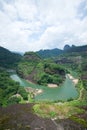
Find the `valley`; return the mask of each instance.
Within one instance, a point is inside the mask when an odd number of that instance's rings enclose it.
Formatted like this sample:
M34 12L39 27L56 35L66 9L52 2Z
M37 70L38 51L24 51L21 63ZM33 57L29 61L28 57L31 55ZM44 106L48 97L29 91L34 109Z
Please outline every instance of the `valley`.
M87 128L87 50L86 48L87 46L77 47L74 46L67 49L61 51L59 50L58 49L59 53L51 54L55 52L54 50L45 51L38 53L39 52L27 52L22 56L18 54L15 54L4 48L0 47L0 83L0 130L7 130L5 129L13 130L17 130L21 129L26 130L28 129L33 130L37 128L41 130L42 128L47 130L51 129L58 130L56 129L65 130L72 130L79 129L86 130ZM41 122L42 126L41 128L41 126L39 122ZM42 53L44 53L46 51L46 55ZM43 54L44 55L42 58L41 55ZM47 121L47 125L45 125L46 123Z
M37 85L25 80L21 78L16 74L12 74L11 77L11 78L17 82L19 82L21 86L28 87L30 87L36 90L38 89L39 90L37 91L42 90L42 93L38 94L36 94L36 96L34 98L35 101L66 101L70 99L76 99L78 97L78 93L75 87L75 83L74 85L73 80L68 77L68 75L66 75L66 78L64 82L61 86L55 87L51 87L51 88L46 86L42 86L37 84Z

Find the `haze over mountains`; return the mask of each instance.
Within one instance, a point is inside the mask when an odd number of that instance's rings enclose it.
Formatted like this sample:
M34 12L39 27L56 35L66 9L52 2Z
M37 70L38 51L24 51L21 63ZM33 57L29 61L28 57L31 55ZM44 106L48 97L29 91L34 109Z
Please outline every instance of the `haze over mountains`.
M80 52L87 51L87 45L81 46L76 46L74 45L70 46L67 44L66 44L63 49L64 50L62 50L58 48L51 49L47 49L43 50L43 49L35 52L43 58L55 57L63 53L68 52ZM14 57L19 56L16 58L20 57L21 54L23 56L24 53L19 51L20 52L13 51L15 52L10 52L9 50L3 47L0 47L0 52L1 58L3 54L3 60L4 58L9 59L10 54L13 54L13 57L16 56ZM3 53L4 55L4 52L8 53L7 56L9 57L4 57Z
M87 51L87 45L81 46L77 46L71 45L73 46L65 45L63 50L57 48L50 50L41 50L36 52L40 55L40 56L44 58L55 57L63 53L70 52L82 52Z

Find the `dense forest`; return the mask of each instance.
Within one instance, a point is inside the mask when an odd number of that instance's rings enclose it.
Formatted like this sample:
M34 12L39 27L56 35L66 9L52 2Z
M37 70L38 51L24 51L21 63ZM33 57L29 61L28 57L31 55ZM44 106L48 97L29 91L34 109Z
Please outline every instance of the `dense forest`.
M28 94L23 87L20 86L18 82L13 81L10 77L9 73L5 70L2 68L0 68L0 106L6 106L12 104L19 103L21 101L21 97L25 100L29 99L28 98Z
M48 60L50 59L45 60L41 58L40 57L37 53L33 52L27 52L29 53L25 53L22 59L18 65L18 67L17 71L20 76L33 82L40 85L47 85L49 83L53 83L58 85L62 83L64 81L65 77L65 71L64 67L63 67L60 65L56 64L53 60Z
M18 64L21 59L21 55L13 53L6 49L2 47L0 47L0 106L6 106L10 104L19 103L21 100L22 97L25 101L26 100L28 99L28 95L24 88L22 87L21 87L19 83L14 81L10 78L10 74L8 72L9 69L16 69ZM20 96L17 96L18 95Z
M0 65L1 67L10 68L10 69L16 67L21 58L21 55L14 53L13 53L10 51L2 47L0 47Z

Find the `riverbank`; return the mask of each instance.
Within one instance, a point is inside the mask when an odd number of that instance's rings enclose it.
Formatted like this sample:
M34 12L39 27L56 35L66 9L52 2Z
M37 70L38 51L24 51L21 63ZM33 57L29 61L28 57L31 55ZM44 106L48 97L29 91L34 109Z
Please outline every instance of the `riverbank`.
M25 90L29 93L33 93L35 96L44 92L43 91L42 89L36 89L29 87L25 87Z
M74 78L71 74L67 74L67 76L71 79L75 86L76 85L78 84L78 79Z
M47 86L50 88L57 88L59 86L56 84L48 84Z
M17 82L19 82L21 86L26 87L24 88L28 87L35 90L36 92L35 97L35 101L40 101L38 100L42 101L46 101L44 100L48 101L48 100L52 101L56 101L60 100L62 101L66 101L71 98L77 98L78 94L77 90L76 89L74 84L73 84L71 79L70 79L67 75L65 80L64 83L60 86L62 87L60 87L56 85L51 84L51 86L49 87L36 84L30 83L32 82L26 81L27 80L20 78L17 74L13 73L15 74L10 75L11 78ZM53 89L51 88L52 86L53 88Z

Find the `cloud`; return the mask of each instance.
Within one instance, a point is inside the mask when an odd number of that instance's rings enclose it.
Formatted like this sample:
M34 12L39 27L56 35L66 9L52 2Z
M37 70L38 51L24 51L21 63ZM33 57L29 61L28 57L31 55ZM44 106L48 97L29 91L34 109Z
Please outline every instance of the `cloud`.
M87 17L87 1L86 0L82 0L78 8L79 18L81 19L85 19L83 18Z
M73 45L72 44L78 45L87 44L87 13L86 15L87 9L87 1L85 0L49 0L51 1L43 0L0 0L0 45L5 47L11 50L22 51L29 51L42 49L59 48L63 48L65 44Z

